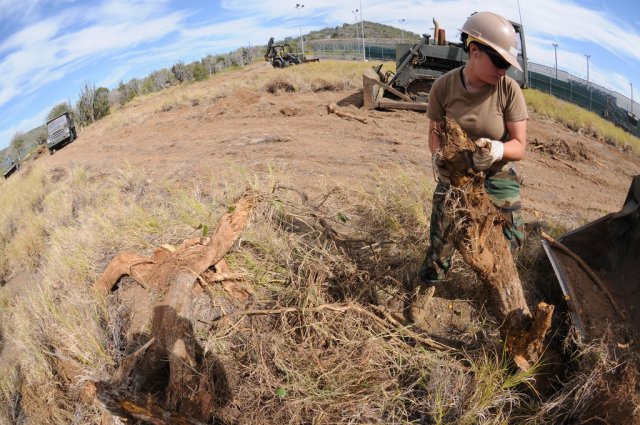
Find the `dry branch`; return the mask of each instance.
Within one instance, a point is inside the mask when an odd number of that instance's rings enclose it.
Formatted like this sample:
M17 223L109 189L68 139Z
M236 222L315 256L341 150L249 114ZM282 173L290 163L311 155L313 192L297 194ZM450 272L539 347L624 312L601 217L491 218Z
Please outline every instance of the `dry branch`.
M367 118L360 117L354 114L348 112L340 111L337 109L337 105L332 103L332 104L327 105L328 114L329 113L333 113L338 116L344 118L354 119L361 122L365 124L367 124Z
M354 311L371 319L386 328L391 326L400 332L405 334L416 341L430 348L440 351L453 352L455 349L446 345L425 337L412 331L396 321L380 308L375 309L385 317L382 318L361 306L350 302L347 303L324 304L314 307L307 308L291 307L285 307L270 309L238 310L228 314L218 317L216 321L231 319L237 317L253 315L270 315L292 313L304 313L317 312L327 310L339 312Z

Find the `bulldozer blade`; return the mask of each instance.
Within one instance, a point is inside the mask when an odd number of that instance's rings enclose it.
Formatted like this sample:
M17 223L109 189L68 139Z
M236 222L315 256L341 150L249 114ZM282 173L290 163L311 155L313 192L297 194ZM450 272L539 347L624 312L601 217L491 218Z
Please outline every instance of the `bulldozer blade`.
M416 102L407 95L403 93L383 82L382 83L379 66L377 69L371 68L366 69L363 75L363 90L364 108L368 110L377 108L386 109L404 109L426 111L428 105L424 102ZM386 90L402 100L382 99Z
M364 108L367 110L376 109L378 100L383 96L383 89L381 85L381 80L379 74L372 68L367 68L363 74L363 92Z
M543 247L552 265L568 304L573 323L580 333L588 339L600 338L604 333L608 325L629 327L637 341L640 336L640 174L633 178L623 209L618 212L607 215L575 230L569 232L558 238L559 245L543 240Z

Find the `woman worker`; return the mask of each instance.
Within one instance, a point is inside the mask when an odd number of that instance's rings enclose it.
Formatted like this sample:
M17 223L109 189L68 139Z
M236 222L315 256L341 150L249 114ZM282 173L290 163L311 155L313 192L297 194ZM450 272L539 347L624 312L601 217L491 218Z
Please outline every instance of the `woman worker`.
M511 23L501 16L488 12L479 12L470 16L461 29L461 38L464 48L468 53L468 64L448 72L435 81L429 95L429 148L432 154L434 171L438 181L433 197L430 231L430 245L419 271L419 281L412 295L410 314L412 320L418 324L424 319L427 303L434 293L436 285L443 280L451 264L454 247L450 239L450 232L453 225L444 214L444 197L449 185L447 170L441 167L442 163L439 152L441 141L438 130L445 117L453 118L479 147L473 155L474 168L486 173L485 187L492 201L505 217L504 236L510 241L514 255L522 245L525 237L520 209L520 188L517 176L511 164L524 158L526 145L526 122L528 115L524 97L516 81L505 75L509 67L513 66L522 71L517 59L516 33Z

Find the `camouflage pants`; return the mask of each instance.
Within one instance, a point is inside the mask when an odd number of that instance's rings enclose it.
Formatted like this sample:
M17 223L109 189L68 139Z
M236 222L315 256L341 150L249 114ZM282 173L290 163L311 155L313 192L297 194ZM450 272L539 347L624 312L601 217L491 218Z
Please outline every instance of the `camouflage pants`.
M430 244L424 261L419 272L420 279L424 281L443 280L450 267L455 248L450 238L452 223L444 213L444 202L447 186L439 181L434 192L430 228ZM513 169L508 169L492 175L487 175L485 182L485 188L492 202L501 211L504 218L503 232L506 239L510 242L514 257L525 241L524 224L521 213L521 204L520 187L516 173Z

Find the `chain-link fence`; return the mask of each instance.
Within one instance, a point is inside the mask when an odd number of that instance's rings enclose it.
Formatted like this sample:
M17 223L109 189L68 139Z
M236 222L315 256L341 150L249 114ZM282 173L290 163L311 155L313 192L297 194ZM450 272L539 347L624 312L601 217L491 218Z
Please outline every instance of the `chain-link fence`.
M547 92L556 97L578 105L586 109L590 110L624 128L633 134L640 137L640 130L637 113L640 109L640 105L636 102L625 96L594 83L574 76L564 71L557 70L551 67L529 62L528 66L529 86L536 89Z
M306 53L319 58L346 60L361 60L366 57L366 60L395 61L396 42L387 40L374 43L366 42L364 46L364 56L363 53L363 45L352 39L337 39L328 41L322 40L305 42L305 47Z

